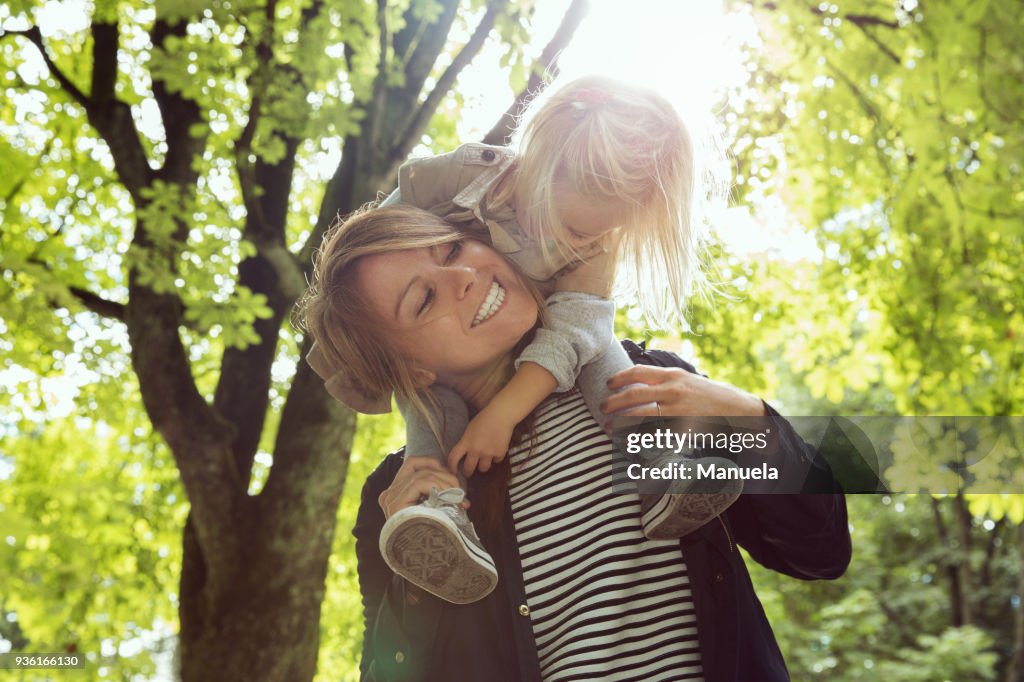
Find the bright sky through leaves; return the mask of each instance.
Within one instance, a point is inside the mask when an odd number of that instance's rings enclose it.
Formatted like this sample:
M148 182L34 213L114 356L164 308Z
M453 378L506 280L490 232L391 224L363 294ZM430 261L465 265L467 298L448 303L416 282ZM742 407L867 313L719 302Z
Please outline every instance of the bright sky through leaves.
M707 0L641 0L626 3L613 0L595 0L560 62L562 80L598 72L660 90L676 105L689 124L698 131L714 123L724 90L743 87L751 76L743 62L743 46L759 42L753 17L746 13L724 13L721 4ZM813 240L799 229L776 196L769 201L754 207L721 208L711 214L716 231L733 253L760 253L786 242L788 257L815 256ZM508 68L499 67L502 46L493 38L458 81L466 102L457 130L462 140L480 139L504 111L512 97ZM88 28L88 5L80 0L49 1L37 16L43 36L62 37ZM78 387L89 377L69 370L62 377L50 379L44 387L46 410L52 418L70 413ZM551 37L569 2L538 2L533 20L533 46L527 54L534 57ZM158 110L149 99L133 111L141 132L152 139L164 138ZM325 182L333 173L341 154L336 140L326 146L332 151L317 154L312 167L313 181ZM29 83L45 78L46 68L36 49L26 46L20 74ZM18 105L31 108L40 106L26 94Z

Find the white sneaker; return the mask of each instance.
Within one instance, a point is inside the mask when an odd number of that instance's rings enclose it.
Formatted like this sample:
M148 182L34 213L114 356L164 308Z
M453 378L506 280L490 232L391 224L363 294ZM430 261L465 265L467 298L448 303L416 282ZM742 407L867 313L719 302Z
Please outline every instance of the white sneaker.
M493 560L481 543L461 504L465 494L459 487L441 491L433 490L425 501L417 505L403 509L391 516L383 526L379 543L381 554L390 568L411 583L440 598L456 604L471 603L483 598L495 588L498 578Z

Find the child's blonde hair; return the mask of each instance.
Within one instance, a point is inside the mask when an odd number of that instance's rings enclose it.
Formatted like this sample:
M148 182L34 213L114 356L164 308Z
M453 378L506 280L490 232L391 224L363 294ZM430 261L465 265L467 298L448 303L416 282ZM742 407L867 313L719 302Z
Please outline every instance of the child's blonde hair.
M547 238L564 254L577 258L568 230L559 219L556 204L559 191L573 191L597 201L619 201L627 210L618 248L620 293L624 287L635 296L648 322L663 327L684 316L690 294L702 284L701 255L704 239L703 221L697 214L697 165L690 133L673 105L657 92L598 75L580 78L534 100L519 127L517 161L513 179L499 200L516 197L518 211L525 216L549 257Z

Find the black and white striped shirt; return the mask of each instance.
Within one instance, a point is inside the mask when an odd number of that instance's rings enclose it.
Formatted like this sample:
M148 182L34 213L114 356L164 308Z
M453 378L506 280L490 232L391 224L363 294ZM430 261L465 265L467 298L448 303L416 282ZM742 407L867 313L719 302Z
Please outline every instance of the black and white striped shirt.
M509 491L531 620L544 682L579 680L703 680L695 612L686 569L677 542L645 539L641 528L639 497L612 492L612 443L588 412L579 392L545 402L538 410L532 451L528 443L511 449L512 478Z

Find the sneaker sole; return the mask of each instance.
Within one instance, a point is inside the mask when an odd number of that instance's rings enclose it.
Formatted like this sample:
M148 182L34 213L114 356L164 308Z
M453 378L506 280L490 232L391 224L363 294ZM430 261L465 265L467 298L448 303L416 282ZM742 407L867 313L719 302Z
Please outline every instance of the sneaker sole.
M730 507L738 498L742 490L742 481L733 481L720 493L663 494L654 505L643 514L641 519L645 536L651 539L671 539L683 537L700 528Z
M497 584L497 575L493 562L489 556L464 541L451 522L437 518L425 510L418 510L415 516L405 518L394 524L389 520L381 531L380 548L382 556L393 571L413 584L438 597L452 603L463 604L475 602L489 594Z

